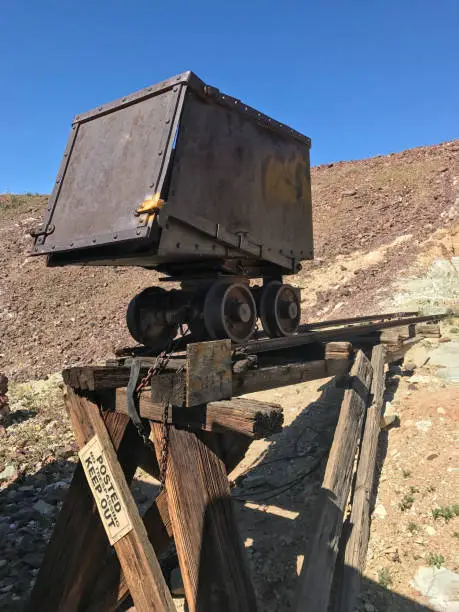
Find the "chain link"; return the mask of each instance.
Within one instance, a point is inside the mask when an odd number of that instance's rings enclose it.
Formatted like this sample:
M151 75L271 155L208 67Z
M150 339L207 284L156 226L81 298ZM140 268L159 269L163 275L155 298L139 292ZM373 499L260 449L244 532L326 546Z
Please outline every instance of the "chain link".
M160 492L165 488L167 468L169 440L169 426L168 422L170 402L166 401L164 405L163 417L161 425L161 442L159 466L160 476ZM162 373L166 368L170 360L176 341L172 341L168 349L161 352L152 367L150 367L146 375L141 380L136 388L137 397L151 382L153 377ZM145 427L141 426L138 431L145 445L155 452L155 448L149 436L149 433ZM175 375L180 374L184 369L184 365L176 371Z
M159 464L160 476L160 491L162 491L165 487L167 468L168 457L169 439L169 428L168 423L169 407L169 403L165 403L164 407L163 418L161 429L161 451Z

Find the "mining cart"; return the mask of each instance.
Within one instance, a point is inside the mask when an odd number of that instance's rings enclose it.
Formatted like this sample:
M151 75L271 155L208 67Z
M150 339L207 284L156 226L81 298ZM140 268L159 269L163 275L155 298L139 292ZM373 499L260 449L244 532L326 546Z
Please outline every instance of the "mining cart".
M230 338L235 344L244 344L253 335L259 317L264 330L270 338L295 334L301 318L299 289L281 281L284 275L293 275L301 269L300 261L313 258L313 240L309 152L310 139L201 81L194 73L187 72L75 117L65 152L42 226L34 232L33 255L47 255L48 266L80 265L139 266L161 272L163 280L176 282L181 288L167 290L160 284L145 289L131 300L127 310L127 324L133 339L158 352L167 347L185 323L195 338Z

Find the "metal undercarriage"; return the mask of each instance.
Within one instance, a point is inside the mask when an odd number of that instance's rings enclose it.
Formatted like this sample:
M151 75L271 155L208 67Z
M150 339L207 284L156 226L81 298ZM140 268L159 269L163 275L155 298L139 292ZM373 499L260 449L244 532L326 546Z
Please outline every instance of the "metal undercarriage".
M160 351L168 348L182 326L187 325L195 338L200 340L229 338L237 344L244 344L251 338L257 326L258 317L266 334L272 338L293 335L297 330L301 319L300 293L298 289L277 279L265 278L262 285L251 286L248 278L243 276L221 276L217 278L206 278L190 279L182 282L180 290L166 290L157 286L148 288L136 295L129 304L126 317L129 331L136 341L156 351Z

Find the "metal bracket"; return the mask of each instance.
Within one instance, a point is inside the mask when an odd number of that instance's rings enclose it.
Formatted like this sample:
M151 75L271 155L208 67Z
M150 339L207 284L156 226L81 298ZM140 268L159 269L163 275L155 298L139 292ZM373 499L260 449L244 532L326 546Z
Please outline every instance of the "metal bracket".
M40 226L36 228L32 228L29 233L30 237L37 238L41 236L47 236L51 234L55 231L55 227L52 223L48 226Z

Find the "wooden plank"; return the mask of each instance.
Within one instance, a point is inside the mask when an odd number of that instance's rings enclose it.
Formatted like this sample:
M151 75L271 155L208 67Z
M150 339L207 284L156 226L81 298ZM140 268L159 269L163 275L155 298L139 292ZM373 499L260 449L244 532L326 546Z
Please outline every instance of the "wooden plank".
M385 349L384 345L377 345L372 352L371 363L373 374L371 387L372 403L367 412L363 438L359 457L350 520L344 531L349 534L347 541L342 543L345 547L344 558L344 564L337 568L336 582L338 589L335 609L339 612L352 612L357 601L360 589L361 576L364 570L370 532L370 505L374 482L377 449L380 429L380 422L383 406L383 396L385 385L384 369L385 355Z
M233 395L241 395L257 391L270 389L322 378L346 372L348 368L349 360L342 359L335 371L330 371L326 360L292 363L285 365L279 365L271 367L265 367L247 371L241 374L233 374Z
M327 366L328 375L335 375L339 376L343 374L343 367L346 371L349 366L353 348L352 343L348 342L330 342L325 345L325 358Z
M173 406L168 412L168 423L187 428L222 433L231 431L243 434L252 438L260 438L280 432L282 428L283 418L282 407L277 404L258 401L250 399L234 398L230 400L223 400L210 403L205 406L186 408ZM152 401L147 392L141 395L139 402L140 415L153 421L162 422L164 414L164 405ZM117 410L127 415L126 394L126 389L118 389L116 393L117 401Z
M305 558L300 578L295 608L297 612L302 611L327 612L334 569L342 527L343 516L350 489L357 444L361 431L361 427L372 375L371 365L362 351L358 351L355 362L350 372L352 387L345 392L335 433L327 464L323 482L318 501L321 511L315 527L312 531L312 541L309 547L307 559Z
M208 402L231 398L232 390L231 341L228 339L187 344L186 391L186 405L190 407L204 404Z
M256 354L278 350L284 350L291 347L297 346L301 346L313 343L323 343L329 341L351 341L355 344L358 340L360 336L364 336L381 330L400 326L400 322L395 319L387 321L370 322L366 324L354 325L349 324L348 326L334 329L329 329L322 331L308 331L283 338L264 338L251 340L243 350L247 353ZM407 318L403 320L403 325L409 325L416 324L428 321L437 321L444 318L447 314L440 314L438 315L427 315Z
M158 561L148 537L144 524L141 518L108 435L107 431L98 411L86 398L78 397L79 402L85 411L103 450L107 467L112 474L118 489L118 499L132 526L131 530L113 544L121 566L128 587L134 602L137 612L146 612L154 609L175 612L175 607L161 571Z
M85 612L98 612L102 610L114 610L124 601L129 594L128 584L119 564L118 558L114 556L109 561L101 570L89 605ZM145 528L156 555L161 554L168 546L172 537L172 529L167 504L167 495L165 491L159 494L143 517Z
M352 342L329 342L325 344L325 358L328 359L332 358L336 355L343 356L343 358L349 357L352 352Z
M335 375L333 368L328 369L326 360L299 362L295 361L285 364L258 368L232 374L232 397L244 394L326 377ZM100 369L94 369L93 375L88 374L85 369L84 377L80 376L80 368L67 369L65 378L70 386L84 390L94 390L101 391L118 388L126 387L129 379L129 368L122 366L108 368L107 378L103 373L105 366L101 366ZM175 406L185 405L186 373L166 372L152 379L151 386L152 400L159 403L170 402ZM345 372L348 364L341 363L342 372L338 363L339 374ZM147 372L141 371L141 376Z
M130 366L105 365L81 366L64 369L62 373L63 377L64 383L72 388L84 391L94 391L109 390L115 388L127 386L129 380L130 370ZM142 367L139 376L142 377L146 375L148 371L148 367ZM167 370L173 370L173 364L169 364Z
M166 478L169 510L188 606L190 612L205 612L218 610L231 612L256 611L255 593L248 572L244 549L237 528L233 511L229 485L224 464L209 445L216 441L204 432L197 434L170 426L169 431L168 456ZM152 437L159 458L162 448L162 428L160 424L152 423Z
M108 542L83 471L78 463L69 490L66 496L26 608L30 612L34 612L38 610L75 612L84 608L89 598L100 567L103 562L108 546ZM119 449L118 458L126 473L126 478L130 481L134 474L137 464L136 452L132 450L138 434L125 415L109 412L102 415L114 448ZM65 401L76 437L80 444L84 444L94 433L92 426L84 419L79 402L75 402L73 395Z
M438 338L441 336L440 325L433 323L426 323L422 324L416 324L416 334L426 337L431 337Z
M385 363L392 363L398 361L403 358L406 352L417 343L421 340L421 336L416 336L416 337L403 341L400 346L393 348L386 345Z
M400 340L411 338L415 336L415 325L411 324L412 325L405 325L384 330L380 334L380 342L383 343L395 343Z

